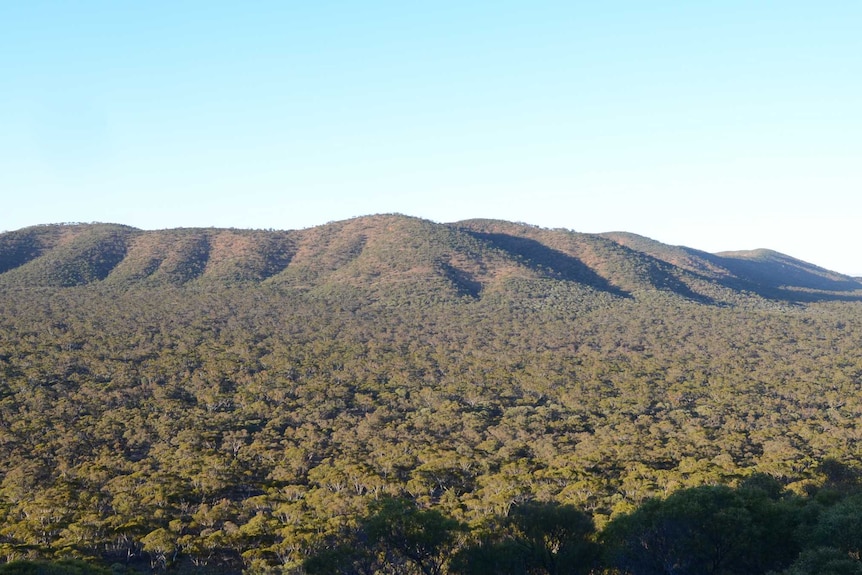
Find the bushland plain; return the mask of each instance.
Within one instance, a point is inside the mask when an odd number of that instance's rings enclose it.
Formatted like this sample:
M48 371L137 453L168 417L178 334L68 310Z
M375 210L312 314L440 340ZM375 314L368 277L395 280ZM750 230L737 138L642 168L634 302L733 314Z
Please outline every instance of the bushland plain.
M860 573L862 544L848 535L862 516L858 487L862 408L862 281L768 250L712 254L624 233L586 234L487 219L443 224L397 215L379 215L291 231L214 229L144 231L111 223L38 226L0 234L0 552L7 561L76 558L121 569L325 573Z

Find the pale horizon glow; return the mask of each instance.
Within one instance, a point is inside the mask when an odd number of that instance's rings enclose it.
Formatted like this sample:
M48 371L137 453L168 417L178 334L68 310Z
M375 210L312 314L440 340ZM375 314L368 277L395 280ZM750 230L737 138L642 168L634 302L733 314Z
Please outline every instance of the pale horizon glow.
M438 2L427 5L387 1L329 3L190 1L135 4L90 0L68 4L37 0L0 4L0 188L3 200L0 231L56 222L113 222L148 229L203 227L299 229L373 213L400 213L441 222L490 217L583 232L625 231L710 252L769 248L841 273L862 276L862 160L862 34L862 4L836 1L728 2Z

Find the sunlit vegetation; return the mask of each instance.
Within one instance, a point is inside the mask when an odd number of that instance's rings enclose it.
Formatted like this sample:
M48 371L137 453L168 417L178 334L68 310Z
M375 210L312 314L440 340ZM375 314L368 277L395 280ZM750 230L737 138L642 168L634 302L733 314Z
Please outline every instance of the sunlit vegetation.
M319 573L859 573L861 510L857 462L862 454L862 287L856 281L781 256L783 278L751 266L759 261L777 265L777 253L714 256L622 235L596 236L481 220L446 226L398 216L375 216L301 231L177 230L146 232L120 226L53 226L0 234L0 558L8 569L78 569Z

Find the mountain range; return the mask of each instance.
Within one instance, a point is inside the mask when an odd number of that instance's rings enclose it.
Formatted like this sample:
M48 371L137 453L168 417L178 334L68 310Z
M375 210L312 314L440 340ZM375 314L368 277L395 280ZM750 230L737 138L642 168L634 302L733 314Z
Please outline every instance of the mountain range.
M116 224L60 224L35 226L0 234L0 286L150 285L262 283L307 292L347 288L377 295L405 289L435 292L439 297L480 299L490 294L512 296L517 291L535 294L551 288L588 300L597 296L624 298L657 291L706 304L762 303L761 300L792 302L862 299L862 280L834 272L777 252L763 249L712 254L688 247L667 245L642 236L621 232L592 234L493 220L477 219L445 224L399 215L374 215L293 231L188 228L147 231Z

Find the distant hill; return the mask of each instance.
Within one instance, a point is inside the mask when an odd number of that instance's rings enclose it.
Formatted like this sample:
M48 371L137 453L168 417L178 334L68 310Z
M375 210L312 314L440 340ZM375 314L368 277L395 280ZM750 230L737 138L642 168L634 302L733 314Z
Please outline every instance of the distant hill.
M708 281L716 282L735 290L746 290L768 298L795 300L833 299L846 299L847 295L860 290L861 279L837 273L771 250L763 249L712 254L682 246L670 246L633 234L616 232L602 235L629 247L683 269Z
M656 291L703 303L725 305L755 298L793 302L862 299L862 281L768 250L711 254L687 247L671 246L629 233L587 234L493 220L473 220L444 224L398 215L378 215L331 223L304 230L276 231L221 229L178 229L147 231L114 224L44 225L0 234L0 286L76 286L99 283L112 285L263 282L304 291L352 288L384 297L386 293L419 291L445 297L481 298L486 294L510 294L516 285L520 291L548 290L549 282L583 300L600 295L625 298Z

